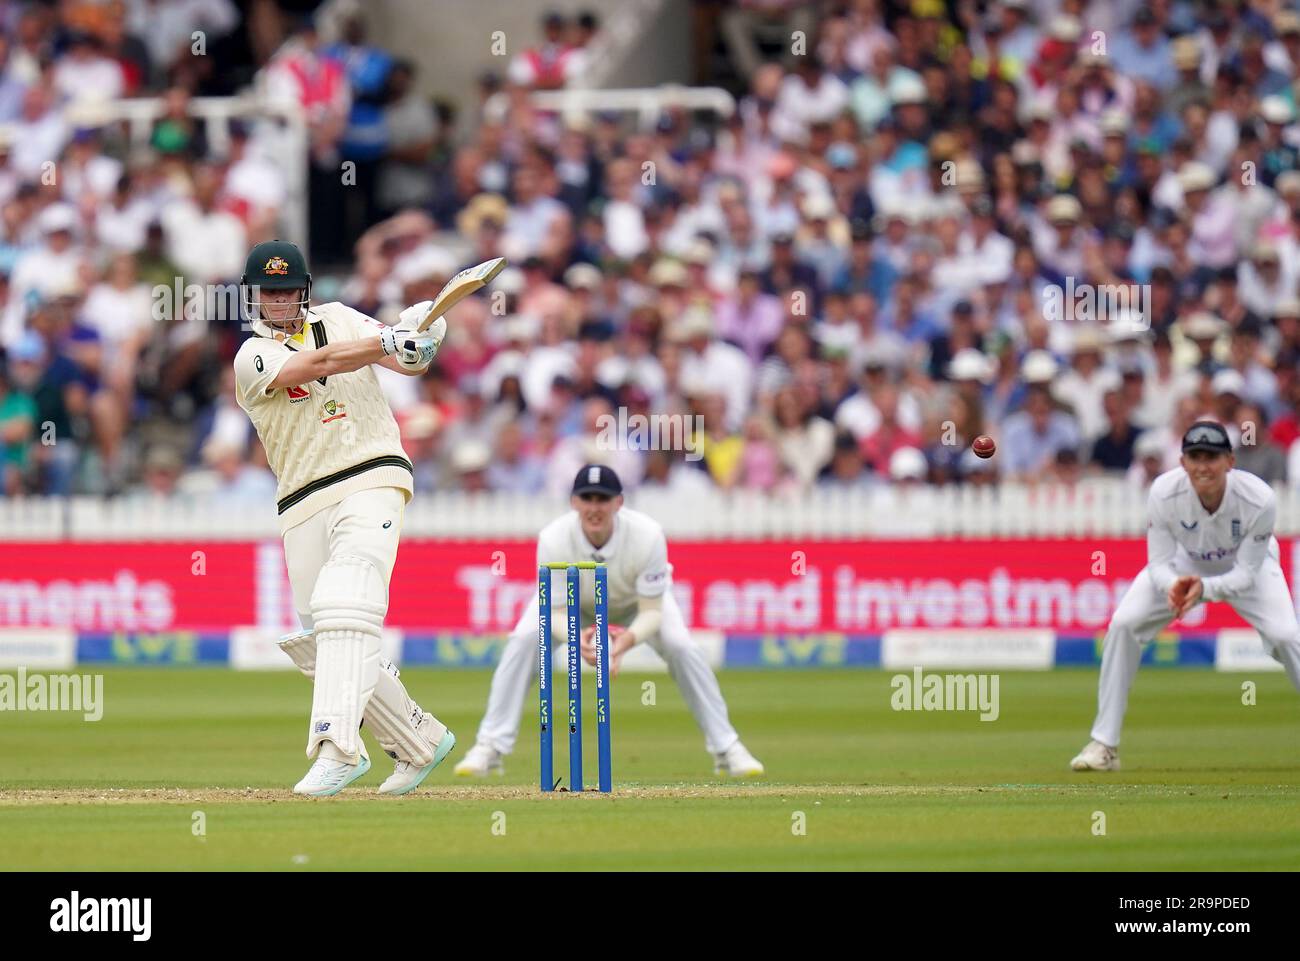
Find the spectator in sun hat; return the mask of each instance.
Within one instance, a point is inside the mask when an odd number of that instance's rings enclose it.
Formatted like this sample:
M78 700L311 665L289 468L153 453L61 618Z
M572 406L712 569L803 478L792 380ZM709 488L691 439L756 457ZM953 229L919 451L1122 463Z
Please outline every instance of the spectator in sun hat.
M1105 394L1120 387L1120 378L1115 370L1104 363L1102 355L1103 340L1100 331L1092 325L1081 325L1074 328L1071 346L1070 367L1055 378L1052 389L1053 396L1072 410L1077 420L1083 438L1089 440L1101 434L1107 427L1104 399Z
M1234 263L1237 255L1236 242L1236 211L1234 206L1220 195L1211 194L1218 180L1212 169L1197 161L1189 161L1178 169L1177 181L1182 193L1185 214L1190 223L1191 235L1188 252L1197 264L1213 268L1224 267Z
M1125 482L1144 492L1157 476L1169 469L1167 462L1168 455L1166 439L1163 432L1158 430L1146 430L1136 437L1133 447L1133 457L1131 465L1125 473Z
M1241 301L1248 309L1262 317L1272 316L1276 305L1285 300L1292 299L1300 292L1297 287L1296 265L1289 257L1284 269L1277 244L1270 240L1260 240L1253 245L1249 252L1249 257L1241 260L1237 267L1238 290Z
M39 300L47 298L54 290L65 288L76 281L85 259L85 252L78 242L80 231L80 220L74 207L66 203L55 203L46 207L35 219L43 241L38 245L30 248L17 259L9 278L9 301L0 330L0 346L11 345L20 336L25 325L27 306L34 295Z
M1181 320L1177 328L1184 341L1191 344L1195 350L1184 350L1188 362L1187 366L1196 368L1204 373L1212 374L1224 366L1217 356L1216 346L1227 331L1227 325L1218 317L1207 311L1196 311Z
M1034 252L1045 273L1060 283L1067 276L1079 276L1083 274L1083 254L1088 232L1081 224L1082 209L1077 198L1069 194L1056 194L1044 204L1041 218L1035 226L1033 236Z
M1177 73L1177 83L1166 93L1164 102L1167 110L1178 116L1182 115L1184 107L1193 102L1209 103L1212 98L1212 89L1201 79L1200 66L1202 54L1200 43L1196 35L1184 34L1174 38L1170 44L1172 62Z
M1210 381L1210 392L1213 399L1213 409L1216 417L1229 426L1230 434L1235 423L1237 410L1244 400L1245 392L1245 381L1241 374L1235 370L1225 367L1214 374Z
M1267 349L1274 357L1275 361L1280 365L1283 353L1300 349L1300 299L1292 297L1280 300L1271 313L1272 325L1266 325L1262 333Z
M1263 129L1260 146L1261 150L1260 179L1265 185L1272 186L1280 174L1297 168L1300 163L1300 151L1285 138L1285 130L1296 122L1294 104L1286 96L1274 95L1263 98L1260 104L1259 115L1263 122Z

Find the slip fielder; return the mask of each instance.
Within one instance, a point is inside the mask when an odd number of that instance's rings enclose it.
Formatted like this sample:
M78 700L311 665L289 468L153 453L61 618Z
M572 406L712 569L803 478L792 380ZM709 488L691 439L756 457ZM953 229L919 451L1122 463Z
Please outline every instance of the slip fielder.
M1293 600L1280 565L1278 543L1273 534L1276 497L1268 484L1251 473L1235 469L1231 441L1223 426L1213 421L1197 421L1182 438L1181 466L1155 478L1148 497L1148 563L1129 587L1110 622L1104 642L1099 688L1099 705L1089 744L1070 762L1073 770L1119 770L1118 745L1129 692L1139 665L1142 645L1149 643L1164 626L1203 601L1227 603L1258 632L1268 653L1283 665L1294 686L1300 691L1300 630Z
M732 725L716 677L693 642L671 588L671 570L663 528L649 516L623 506L622 484L612 468L595 464L583 466L575 479L570 500L572 510L544 527L538 538L537 564L591 561L607 565L611 678L616 676L623 655L639 642L649 644L664 660L704 736L706 748L714 756L715 772L737 776L757 776L765 772L762 764L745 748ZM474 745L454 771L459 776L482 776L503 771L502 758L512 751L518 733L525 696L538 671L538 600L536 592L510 636L491 683L487 707ZM589 625L582 635L582 657L594 665L594 585L584 579L581 600L582 612Z
M388 327L338 302L310 307L311 276L301 251L293 243L277 240L256 245L248 256L240 292L254 335L242 344L235 359L237 403L250 415L277 480L278 513L294 603L305 630L282 638L280 646L314 685L306 754L315 761L293 792L320 797L333 795L367 772L371 764L359 731L363 718L383 750L396 760L395 772L380 786L380 794L403 794L416 788L455 745L454 734L411 699L392 664L380 657L380 640L405 506L412 495L412 466L401 445L398 428L371 365L377 364L414 377L426 370L444 338L447 324L439 317L424 334L414 331L431 307L429 300L404 309L397 327Z

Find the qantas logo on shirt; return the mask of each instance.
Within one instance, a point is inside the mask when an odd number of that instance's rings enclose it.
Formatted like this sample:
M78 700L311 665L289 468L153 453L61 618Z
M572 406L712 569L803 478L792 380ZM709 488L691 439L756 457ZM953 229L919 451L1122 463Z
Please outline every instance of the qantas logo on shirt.
M305 384L300 386L291 386L285 389L291 404L298 403L309 399L310 395Z

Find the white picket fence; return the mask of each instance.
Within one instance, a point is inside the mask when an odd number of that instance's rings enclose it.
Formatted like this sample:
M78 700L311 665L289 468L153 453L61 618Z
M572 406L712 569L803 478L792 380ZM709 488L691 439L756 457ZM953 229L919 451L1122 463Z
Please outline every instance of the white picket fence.
M763 540L777 538L868 539L894 538L917 539L1141 536L1146 529L1145 492L1112 480L1089 480L1071 488L1052 485L1029 486L912 488L850 493L818 490L794 500L736 493L684 498L642 491L629 497L628 504L660 520L670 538ZM239 540L279 536L273 505L221 509L206 501L103 500L95 498L13 498L0 500L0 540ZM418 496L408 507L403 532L408 536L477 540L532 537L567 506L546 497L439 493ZM1277 534L1300 533L1300 493L1278 488Z

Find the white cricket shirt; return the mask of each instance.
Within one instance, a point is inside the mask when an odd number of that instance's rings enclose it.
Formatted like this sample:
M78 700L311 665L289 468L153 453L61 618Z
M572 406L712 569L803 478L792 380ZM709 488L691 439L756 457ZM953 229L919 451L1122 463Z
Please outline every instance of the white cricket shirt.
M1182 466L1159 475L1152 484L1148 498L1148 569L1155 586L1165 593L1179 575L1191 573L1202 577L1204 598L1208 601L1223 601L1250 591L1266 558L1279 559L1279 545L1273 534L1275 515L1275 494L1268 484L1253 474L1232 468L1227 474L1225 495L1217 510L1211 515L1202 504Z
M372 366L265 393L266 389L295 350L320 348L327 344L377 337L381 324L345 305L332 303L311 308L304 331L285 342L255 335L242 344L235 359L237 403L247 412L265 448L269 465L277 479L277 504L282 532L358 490L393 486L403 491L408 502L412 495L413 468L401 445L399 429Z
M671 566L668 562L666 539L660 524L645 514L623 507L615 514L613 534L602 548L593 547L582 531L579 514L572 510L546 525L538 537L537 563L602 562L607 566L609 616L611 624L627 624L637 613L637 597L661 597L671 584ZM594 615L594 578L585 570L582 574L581 604L584 624L590 624ZM563 571L553 572L551 596L561 618L564 606Z

